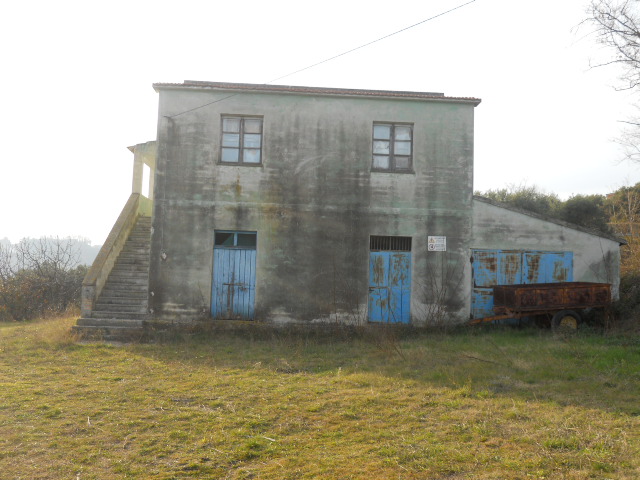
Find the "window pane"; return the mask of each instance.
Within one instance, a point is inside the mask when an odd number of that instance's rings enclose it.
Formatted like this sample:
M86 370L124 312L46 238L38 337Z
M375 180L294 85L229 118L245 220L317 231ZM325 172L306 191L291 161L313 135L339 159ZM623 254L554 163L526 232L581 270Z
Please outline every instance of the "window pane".
M224 232L216 232L215 235L215 245L218 246L233 246L234 244L234 233Z
M411 127L407 126L396 126L395 129L394 135L396 140L411 140Z
M226 147L239 147L239 140L240 136L239 134L225 133L223 135L222 141L222 145Z
M237 238L237 246L250 247L256 247L256 233L238 233Z
M391 126L387 125L374 125L374 129L373 136L374 139L390 139Z
M261 144L261 135L259 134L245 134L243 138L244 147L251 148L260 148Z
M411 155L411 142L401 142L397 141L395 142L394 143L394 153L398 155Z
M389 169L389 157L387 156L374 155L373 158L373 168L376 169Z
M251 163L256 164L260 163L260 150L258 149L244 149L243 152L243 162L246 163Z
M239 132L240 130L240 118L223 118L223 131L226 132Z
M244 124L244 129L245 133L261 133L262 121L261 119L245 119Z
M239 149L229 148L222 148L222 156L221 161L224 162L228 162L237 163L239 160Z
M376 140L373 143L373 153L376 154L389 154L390 152L389 147L390 149L390 142L386 141L382 141Z
M395 168L398 170L406 170L410 169L410 159L407 157L395 157Z

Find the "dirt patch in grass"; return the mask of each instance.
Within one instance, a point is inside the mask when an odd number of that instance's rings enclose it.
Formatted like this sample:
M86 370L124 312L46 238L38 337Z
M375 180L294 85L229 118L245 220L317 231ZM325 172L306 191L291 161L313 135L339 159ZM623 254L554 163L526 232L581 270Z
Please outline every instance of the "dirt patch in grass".
M589 334L564 338L540 331L481 330L393 336L374 334L321 339L312 335L247 335L236 332L197 333L155 344L78 344L69 333L72 318L6 326L0 329L0 460L1 478L58 479L148 478L153 479L212 478L298 479L303 478L457 478L502 479L545 478L640 478L640 341Z

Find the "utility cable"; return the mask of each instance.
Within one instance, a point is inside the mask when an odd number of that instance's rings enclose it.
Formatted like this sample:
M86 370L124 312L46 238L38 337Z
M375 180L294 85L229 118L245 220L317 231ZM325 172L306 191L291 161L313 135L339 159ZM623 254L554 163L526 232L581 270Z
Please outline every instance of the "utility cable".
M477 0L471 0L468 2L457 6L451 9L426 19L397 31L384 36L334 56L290 73L276 78L265 83L266 86L271 83L304 71L315 67L351 53L391 37L432 20L445 15L470 4Z
M349 50L308 66L271 80L262 84L263 85L268 85L274 82L293 75L307 70L336 59L371 45L418 26L464 7L476 1L477 0L471 0L467 2L414 24L401 29ZM235 93L216 100L170 116L165 116L168 118L173 118L213 104L218 103L235 96L239 94Z

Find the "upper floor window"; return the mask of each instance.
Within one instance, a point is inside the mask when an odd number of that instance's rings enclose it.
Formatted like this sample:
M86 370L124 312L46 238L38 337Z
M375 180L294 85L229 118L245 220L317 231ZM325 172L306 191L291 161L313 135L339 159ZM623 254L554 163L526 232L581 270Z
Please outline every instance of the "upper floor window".
M412 124L374 123L373 124L373 148L372 146L373 157L372 170L377 171L406 172L412 172Z
M254 165L261 164L262 134L262 128L263 122L262 118L256 117L228 116L223 116L222 121L221 144L221 154L220 159L221 163Z

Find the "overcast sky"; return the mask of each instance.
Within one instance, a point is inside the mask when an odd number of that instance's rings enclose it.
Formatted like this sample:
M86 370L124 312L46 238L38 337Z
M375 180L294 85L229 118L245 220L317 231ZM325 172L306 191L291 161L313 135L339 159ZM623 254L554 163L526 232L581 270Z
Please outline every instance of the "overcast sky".
M0 37L3 65L0 81L2 96L1 139L0 236L16 241L23 237L80 236L102 244L130 194L133 155L125 147L156 139L157 96L151 83L196 80L265 83L463 4L465 0L299 2L295 1L120 1L58 1L4 2L0 10ZM632 112L633 96L613 89L619 72L614 68L589 69L589 63L610 55L595 44L589 28L574 29L585 16L586 0L520 2L504 0L478 0L457 10L341 58L277 81L276 84L442 92L451 96L471 96L483 99L475 111L475 190L483 190L521 184L534 185L565 198L573 194L607 193L621 186L640 181L639 167L618 162L622 153L613 141Z

